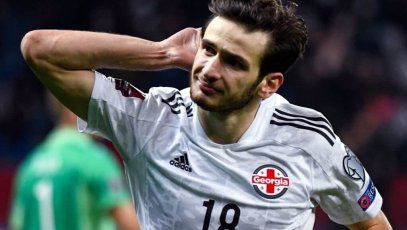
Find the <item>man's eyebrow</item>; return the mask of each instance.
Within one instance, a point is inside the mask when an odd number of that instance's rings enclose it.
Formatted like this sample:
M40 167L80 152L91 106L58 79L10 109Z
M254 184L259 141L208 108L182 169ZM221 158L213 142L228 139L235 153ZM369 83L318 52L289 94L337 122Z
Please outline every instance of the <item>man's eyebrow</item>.
M223 51L223 52L222 56L226 57L228 59L233 59L240 63L244 68L247 68L249 66L249 62L244 58L236 54L231 53L227 51Z
M239 55L232 53L226 50L221 50L221 55L228 58L232 58L236 60L242 64L243 66L247 67L249 66L249 62L243 57ZM207 39L203 38L205 39L202 39L202 45L206 45L215 48L217 48L216 44Z
M216 47L216 45L214 43L207 39L203 38L202 40L202 44L208 45L212 47Z

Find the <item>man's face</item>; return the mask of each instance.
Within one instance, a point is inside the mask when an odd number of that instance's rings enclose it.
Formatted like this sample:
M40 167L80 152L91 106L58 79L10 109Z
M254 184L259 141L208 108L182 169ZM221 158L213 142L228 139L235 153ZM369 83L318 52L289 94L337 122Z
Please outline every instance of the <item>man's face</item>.
M194 61L191 74L191 94L192 100L205 110L216 112L227 112L241 109L251 101L258 99L256 90L259 83L258 77L261 59L268 40L267 34L263 32L247 32L240 25L226 19L219 17L215 17L208 26Z

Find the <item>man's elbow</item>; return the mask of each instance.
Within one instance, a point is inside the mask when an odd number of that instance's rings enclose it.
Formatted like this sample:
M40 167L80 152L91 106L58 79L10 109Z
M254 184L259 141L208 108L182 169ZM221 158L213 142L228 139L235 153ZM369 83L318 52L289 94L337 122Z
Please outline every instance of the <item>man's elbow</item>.
M21 52L24 58L27 62L31 62L39 56L40 56L40 49L38 49L41 43L41 40L43 36L41 31L37 30L35 30L27 33L23 38L20 46Z
M25 34L21 42L20 47L22 55L26 62L32 67L40 63L41 60L46 60L50 55L50 49L52 46L52 32L47 30L34 30Z

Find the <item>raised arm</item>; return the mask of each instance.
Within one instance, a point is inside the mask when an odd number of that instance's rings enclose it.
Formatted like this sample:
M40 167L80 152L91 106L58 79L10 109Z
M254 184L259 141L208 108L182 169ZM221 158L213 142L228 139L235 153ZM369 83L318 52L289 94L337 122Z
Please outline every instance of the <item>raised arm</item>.
M130 36L103 33L79 31L53 30L38 30L27 33L21 43L21 49L23 56L30 67L43 84L65 105L81 118L86 121L89 101L94 82L94 70L100 68L135 70L157 70L174 67L187 69L191 67L199 41L199 29L187 28L160 42L154 42Z

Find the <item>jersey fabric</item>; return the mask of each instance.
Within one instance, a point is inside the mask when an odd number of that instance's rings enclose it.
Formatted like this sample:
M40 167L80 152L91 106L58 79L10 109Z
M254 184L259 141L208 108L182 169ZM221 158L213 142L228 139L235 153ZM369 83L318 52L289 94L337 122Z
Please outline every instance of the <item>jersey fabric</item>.
M10 219L10 225L12 229L43 230L64 230L115 229L113 222L108 216L108 210L124 202L128 202L130 198L127 188L123 186L123 176L119 165L114 157L110 155L107 149L96 143L87 135L79 133L76 129L68 127L60 127L51 132L45 141L37 147L30 156L20 167L15 183L15 190Z
M221 145L209 140L200 124L197 114L197 105L192 102L189 95L189 89L179 90L173 88L157 87L151 88L148 94L143 93L125 81L108 77L96 72L95 84L89 106L87 123L79 119L79 130L102 135L112 140L123 157L142 229L175 229L179 230L204 229L312 229L315 216L315 208L319 205L334 222L347 225L373 217L381 210L382 199L366 171L355 155L340 140L333 132L330 124L322 114L314 110L297 106L289 103L280 95L275 94L262 102L253 122L237 143Z

